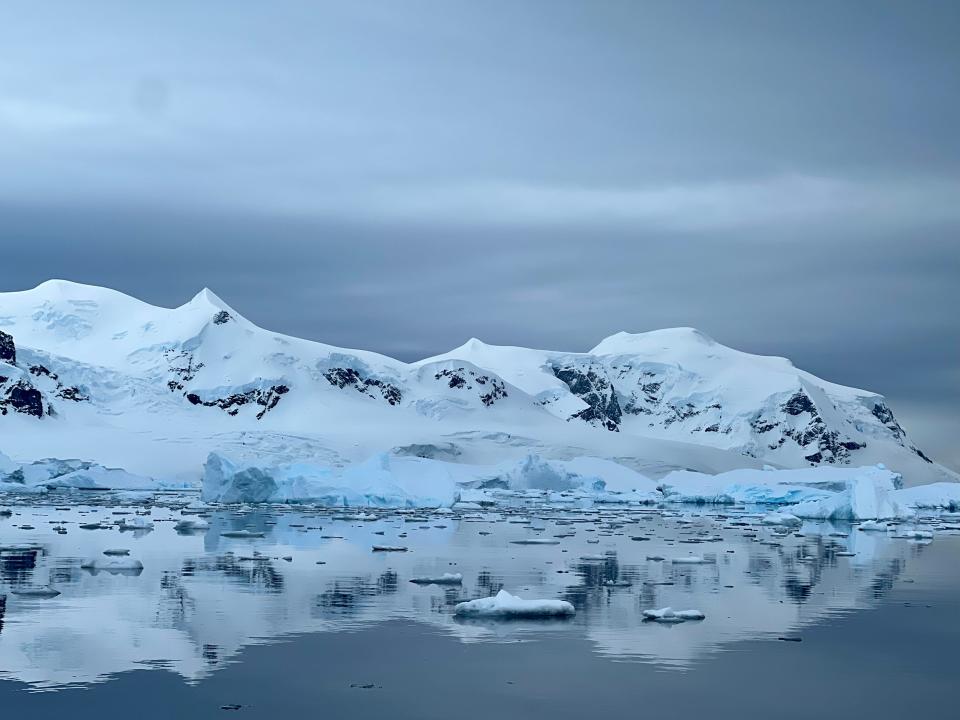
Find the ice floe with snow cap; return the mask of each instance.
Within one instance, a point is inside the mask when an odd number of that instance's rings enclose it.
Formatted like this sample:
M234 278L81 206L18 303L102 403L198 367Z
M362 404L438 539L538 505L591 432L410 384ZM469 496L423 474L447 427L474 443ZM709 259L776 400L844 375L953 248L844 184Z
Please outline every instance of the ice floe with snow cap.
M470 618L515 619L558 618L569 617L575 614L575 607L567 601L552 599L525 599L515 596L504 590L500 590L495 596L468 601L457 604L454 609L454 614L459 617Z

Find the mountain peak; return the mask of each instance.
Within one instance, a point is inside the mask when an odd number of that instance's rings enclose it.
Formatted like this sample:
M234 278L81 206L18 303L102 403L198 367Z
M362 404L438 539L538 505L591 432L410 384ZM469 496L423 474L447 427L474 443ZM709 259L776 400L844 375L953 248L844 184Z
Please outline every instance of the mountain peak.
M662 329L639 333L630 333L621 331L607 337L591 350L590 354L600 355L621 354L640 352L645 350L702 346L706 347L718 345L713 339L705 333L695 328L689 327L675 327Z
M182 307L201 308L217 312L224 311L236 319L241 317L236 311L209 288L204 287L187 303Z

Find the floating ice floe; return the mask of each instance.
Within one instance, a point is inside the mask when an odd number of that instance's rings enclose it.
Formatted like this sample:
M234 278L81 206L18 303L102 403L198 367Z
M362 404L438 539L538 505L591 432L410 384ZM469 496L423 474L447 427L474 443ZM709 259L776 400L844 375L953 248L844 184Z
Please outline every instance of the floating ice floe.
M891 527L888 523L874 520L869 520L859 524L857 527L858 530L866 532L887 532Z
M410 582L415 584L426 585L432 584L439 585L458 585L462 584L463 576L459 573L443 573L442 575L436 576L426 576L411 578Z
M248 539L263 538L266 534L265 532L242 530L235 531L228 531L220 533L222 537L233 539Z
M799 526L803 523L800 518L792 514L784 512L778 512L765 515L761 520L762 525L789 527L795 527Z
M674 558L670 561L674 564L689 564L693 565L698 564L711 564L712 561L701 556L686 556Z
M26 598L47 599L59 596L62 593L51 586L24 586L10 590L11 594L17 596Z
M902 539L931 540L935 537L932 531L915 528L898 528L892 536L893 537Z
M526 538L524 539L512 540L510 544L523 545L555 545L560 544L560 540L552 538Z
M663 623L679 623L692 620L704 620L705 614L701 611L692 609L684 610L675 610L668 607L663 609L644 610L642 614L645 620Z
M122 520L119 526L120 531L147 531L155 529L153 523L148 519L144 517L129 517Z
M550 618L568 617L575 614L575 607L567 601L552 599L525 599L512 595L505 590L500 590L496 596L468 601L457 604L454 609L454 614L459 617L476 618L515 619Z
M187 533L206 530L210 528L210 526L208 522L202 519L194 519L180 519L174 526L174 530L181 533Z
M106 558L96 558L90 559L81 564L82 569L88 570L96 572L101 571L112 573L134 573L138 574L142 571L144 567L141 561L126 557L108 557Z

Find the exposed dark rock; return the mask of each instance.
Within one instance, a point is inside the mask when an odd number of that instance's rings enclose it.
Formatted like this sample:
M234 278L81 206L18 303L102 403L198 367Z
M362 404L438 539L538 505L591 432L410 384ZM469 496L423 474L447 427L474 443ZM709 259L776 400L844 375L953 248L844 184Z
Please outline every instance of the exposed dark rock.
M503 383L495 380L491 381L492 387L488 392L480 395L480 398L483 404L487 407L491 406L498 400L507 397L507 392Z
M41 392L24 381L20 381L8 389L5 400L0 397L0 412L5 415L7 406L17 412L43 418L44 413L43 398Z
M484 406L491 407L497 400L508 397L504 381L462 367L454 369L448 368L440 370L434 375L434 379L439 380L446 379L449 389L459 389L474 390L474 384L490 389L485 392L480 392L479 397Z
M57 396L63 399L79 402L88 401L89 397L83 394L79 388L74 386L70 387L62 386L57 389Z
M817 417L818 414L816 406L806 393L799 389L793 396L782 405L782 409L789 415L796 416L806 412Z
M354 368L346 367L337 367L329 370L323 374L330 384L342 389L349 386L370 397L375 397L374 389L380 394L381 398L385 400L391 405L398 405L402 399L402 391L393 384L374 378L365 377Z
M29 372L36 377L48 377L54 381L58 380L58 375L50 371L49 369L42 365L29 366Z
M758 417L751 421L751 426L755 432L762 434L774 429L779 426L778 422L771 421L763 418Z
M895 418L891 410L882 401L876 403L872 409L872 413L883 425L889 429L896 439L900 440L905 436L905 432Z
M265 414L279 403L281 396L289 392L289 387L281 384L272 386L268 389L254 389L224 397L205 401L197 393L189 393L185 396L188 402L194 405L201 405L207 407L217 407L225 411L232 416L236 416L239 412L240 408L251 403L259 405L262 409L256 414L257 420L262 419Z
M460 456L462 452L459 447L452 443L446 442L437 444L431 443L423 444L419 443L402 446L394 447L391 452L399 456L408 456L432 459L437 459L450 460Z
M172 391L183 390L184 384L193 380L197 372L204 367L204 362L195 363L192 353L185 351L176 352L172 350L165 351L165 357L170 364L169 371L178 378L167 383L168 388Z
M227 323L234 319L232 317L226 310L220 310L214 317L212 321L214 325L222 325Z
M12 336L6 332L0 331L0 361L12 364L16 364L16 347Z
M595 371L592 367L585 370L573 367L554 368L553 372L556 377L566 384L572 393L576 395L589 406L571 416L592 423L597 424L613 432L618 432L622 416L622 410L612 383L603 375Z
M933 463L933 461L918 448L914 446L911 446L911 450L922 459L928 463Z

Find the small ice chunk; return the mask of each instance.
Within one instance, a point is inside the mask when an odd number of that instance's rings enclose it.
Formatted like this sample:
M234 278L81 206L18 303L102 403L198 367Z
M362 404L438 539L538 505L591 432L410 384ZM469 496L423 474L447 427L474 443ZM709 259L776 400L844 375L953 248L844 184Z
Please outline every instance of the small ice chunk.
M96 558L90 559L81 564L82 569L93 571L103 571L113 573L140 573L144 567L141 561L126 557L114 557L110 558Z
M560 540L549 538L529 538L510 541L511 544L526 545L556 545L560 543Z
M933 539L934 533L931 531L914 528L900 528L894 535L894 537L902 539L915 539L920 540Z
M874 520L869 520L860 524L857 528L861 531L886 532L891 526L887 523L881 522Z
M142 517L131 517L129 518L124 518L120 523L119 528L121 531L128 530L136 531L151 530L155 527L149 519Z
M693 609L683 610L676 610L669 607L661 609L643 610L643 619L657 622L666 623L678 623L690 620L703 620L706 616L702 611Z
M459 573L443 573L442 575L436 576L426 576L411 578L410 582L415 584L426 585L432 584L441 585L458 585L462 584L463 576Z
M802 521L794 515L783 512L768 513L761 519L761 523L765 525L785 527L797 527L801 525Z
M112 556L116 557L123 556L128 556L130 552L128 549L113 548L115 549L108 549L103 551L104 556Z
M689 555L691 556L686 556L677 558L673 558L671 562L674 564L709 564L711 561L701 556Z
M574 616L575 612L574 606L567 601L552 599L525 599L512 595L505 590L500 590L496 596L473 600L457 604L454 610L454 614L461 617L475 617L501 619L545 618Z
M195 519L183 519L177 522L174 526L174 531L187 533L195 531L207 530L210 526L208 522L202 519L197 518Z
M376 545L375 545L371 548L373 552L407 552L408 548L405 546Z
M48 599L61 595L59 591L48 585L49 586L26 586L14 589L10 591L13 595L26 598Z
M240 530L236 531L229 531L221 533L222 537L237 539L261 538L265 537L265 532L259 532L244 530Z

